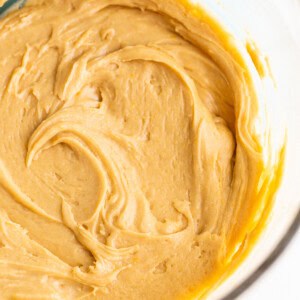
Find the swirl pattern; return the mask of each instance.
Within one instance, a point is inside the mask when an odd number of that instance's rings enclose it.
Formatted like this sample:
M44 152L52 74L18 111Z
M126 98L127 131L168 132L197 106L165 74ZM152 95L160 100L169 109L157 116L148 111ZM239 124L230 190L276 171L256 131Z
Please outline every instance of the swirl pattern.
M247 52L229 35L217 30L217 25L199 9L197 18L185 4L174 0L159 1L153 0L65 0L32 0L21 10L10 14L0 22L0 135L0 291L4 298L35 299L173 299L200 286L200 294L208 289L210 280L217 282L226 271L265 215L279 175L280 153L272 144L261 80Z

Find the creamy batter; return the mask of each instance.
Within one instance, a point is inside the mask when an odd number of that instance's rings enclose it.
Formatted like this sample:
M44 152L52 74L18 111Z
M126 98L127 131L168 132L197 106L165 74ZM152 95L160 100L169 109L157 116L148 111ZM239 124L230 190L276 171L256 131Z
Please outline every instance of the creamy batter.
M196 294L203 295L230 272L246 252L266 216L279 175L280 160L269 139L270 133L259 74L246 49L201 10L175 0L47 0L28 2L24 8L10 14L0 21L0 299L175 299Z

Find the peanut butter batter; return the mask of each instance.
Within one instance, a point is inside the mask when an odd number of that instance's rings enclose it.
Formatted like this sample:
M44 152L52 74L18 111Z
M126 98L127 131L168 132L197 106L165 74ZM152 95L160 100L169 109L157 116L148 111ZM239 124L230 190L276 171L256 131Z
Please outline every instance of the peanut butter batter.
M175 0L36 0L27 2L25 7L0 20L0 299L174 299L204 294L228 275L250 246L253 237L265 218L278 178L280 163L279 152L273 148L259 73L246 49L201 10Z

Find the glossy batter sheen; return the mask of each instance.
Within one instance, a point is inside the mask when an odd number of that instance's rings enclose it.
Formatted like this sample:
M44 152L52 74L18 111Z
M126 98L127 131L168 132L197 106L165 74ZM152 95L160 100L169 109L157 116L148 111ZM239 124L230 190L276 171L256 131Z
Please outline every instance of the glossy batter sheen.
M175 0L48 0L28 2L24 8L0 20L0 299L175 299L197 293L201 296L227 274L237 262L239 255L232 258L235 251L242 252L252 243L246 242L260 222L269 204L277 174L278 153L273 150L259 75L246 50L201 11Z

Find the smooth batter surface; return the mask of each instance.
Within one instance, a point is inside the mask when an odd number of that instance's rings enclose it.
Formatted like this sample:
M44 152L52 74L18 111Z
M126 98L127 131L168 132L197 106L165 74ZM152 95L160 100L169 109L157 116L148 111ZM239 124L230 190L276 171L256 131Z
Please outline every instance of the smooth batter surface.
M176 299L192 293L196 288L202 293L211 287L230 266L232 255L255 227L269 201L269 189L276 176L277 153L272 152L263 101L260 92L259 76L247 52L236 47L231 37L215 32L209 19L193 16L189 8L174 0L80 0L51 1L28 1L26 7L9 15L0 21L0 299Z

